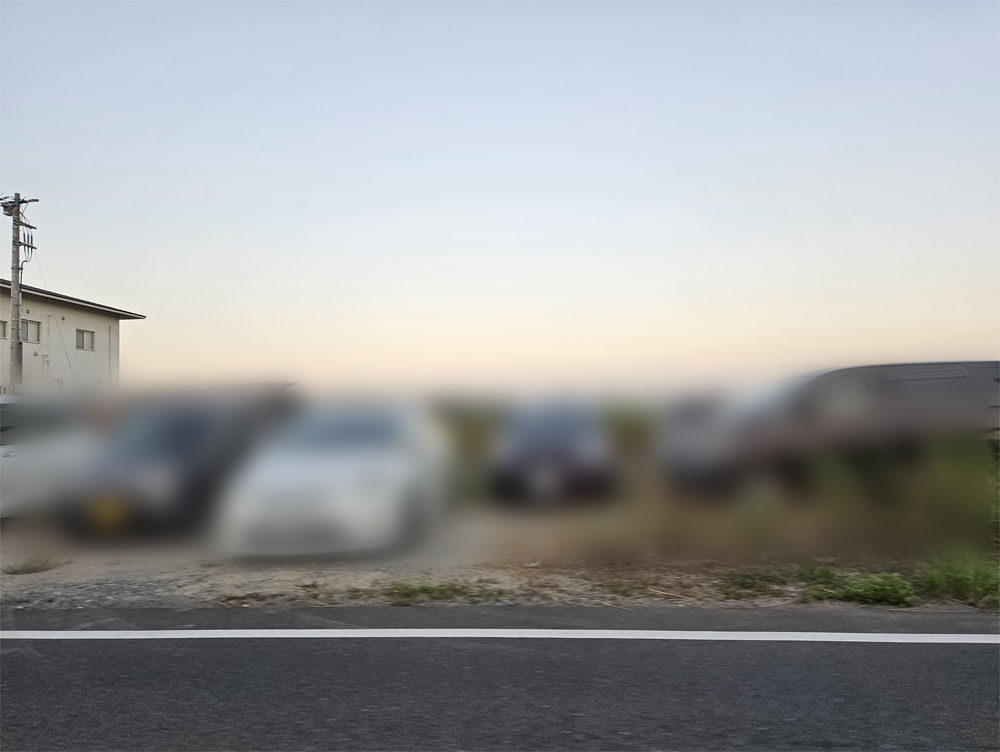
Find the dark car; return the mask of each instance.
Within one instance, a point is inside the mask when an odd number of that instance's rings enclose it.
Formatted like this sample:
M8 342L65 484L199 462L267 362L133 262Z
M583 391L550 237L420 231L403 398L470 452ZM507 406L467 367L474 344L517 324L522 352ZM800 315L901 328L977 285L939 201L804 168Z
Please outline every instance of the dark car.
M815 372L772 382L762 387L715 400L693 419L665 422L661 439L661 466L672 485L714 490L727 488L759 470L773 470L786 479L794 479L805 460L825 454L854 457L866 452L912 448L935 437L958 436L996 443L1000 420L1000 361L974 361L870 365Z
M546 404L514 410L503 423L492 449L488 471L488 484L495 496L504 500L540 501L576 498L595 498L607 495L616 487L617 477L614 458L603 424L597 411L583 406L567 404Z
M185 528L202 520L229 476L266 431L282 419L292 406L284 389L232 392L212 391L188 395L162 396L135 402L122 411L122 417L88 472L81 478L65 508L68 521L82 531L107 533Z

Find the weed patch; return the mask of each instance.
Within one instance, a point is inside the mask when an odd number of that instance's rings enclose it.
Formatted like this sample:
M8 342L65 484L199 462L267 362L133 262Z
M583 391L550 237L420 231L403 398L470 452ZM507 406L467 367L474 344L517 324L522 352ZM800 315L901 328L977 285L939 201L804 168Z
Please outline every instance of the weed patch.
M797 578L808 585L834 586L841 584L845 575L828 566L811 563L800 566L797 572Z
M881 573L869 575L851 575L846 578L840 587L838 598L843 600L869 604L882 604L902 606L912 605L914 594L914 589L912 584L897 573Z
M491 587L485 584L445 583L436 584L424 583L411 583L398 581L392 583L383 589L382 594L390 599L390 604L394 606L407 606L430 601L445 601L459 599L466 599L475 601L492 600L505 594L504 590Z
M11 565L3 568L3 573L10 575L20 575L29 574L51 570L61 565L63 562L57 561L47 556L43 557L32 557L19 564Z
M788 577L781 572L774 570L755 569L730 572L723 575L720 589L723 595L729 598L745 598L777 593L788 581Z
M962 556L938 561L922 569L916 577L916 583L920 593L929 597L946 598L981 607L997 608L1000 603L1000 565L994 560L972 556Z
M817 600L839 600L870 604L880 604L902 606L912 605L915 591L912 583L897 573L878 573L866 575L839 572L828 567L807 565L799 569L798 577L807 584L801 595L800 600L806 602Z

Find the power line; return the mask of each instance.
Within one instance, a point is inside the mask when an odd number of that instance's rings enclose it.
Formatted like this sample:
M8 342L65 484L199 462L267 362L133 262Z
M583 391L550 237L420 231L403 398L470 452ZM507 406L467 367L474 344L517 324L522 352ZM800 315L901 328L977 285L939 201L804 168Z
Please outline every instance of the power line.
M73 369L73 365L64 340L58 318L52 315L55 322L61 346L64 353L72 380L75 388L76 382L75 373ZM49 289L47 283L40 261L40 256L37 255L37 249L35 249L36 262L40 273L44 289Z

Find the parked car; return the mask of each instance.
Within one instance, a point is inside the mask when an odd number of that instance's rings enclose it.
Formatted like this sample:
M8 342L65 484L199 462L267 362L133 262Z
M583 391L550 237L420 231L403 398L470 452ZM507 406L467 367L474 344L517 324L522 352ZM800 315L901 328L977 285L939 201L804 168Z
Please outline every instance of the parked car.
M244 457L285 416L291 403L283 385L251 389L243 387L238 390L213 389L194 393L165 395L134 400L121 408L121 416L89 470L78 481L64 508L67 521L75 528L92 533L115 534L140 530L186 529L199 524L211 508L222 486Z
M100 436L96 426L88 420L89 405L75 401L0 395L0 517L7 518L23 514L50 512L90 465L100 445Z
M517 408L509 414L498 433L491 451L487 471L489 488L500 500L546 502L576 498L592 498L609 495L617 484L617 473L615 460L606 430L596 410L579 404L549 403Z
M935 437L959 435L996 442L1000 428L1000 361L976 361L869 365L815 372L777 381L706 404L701 411L675 422L667 420L663 428L660 463L668 480L683 487L728 488L756 471L774 470L787 479L794 479L804 460L826 453L847 454L910 447Z
M449 483L451 457L443 432L427 412L411 406L367 403L333 403L305 410L251 458L227 489L218 512L215 528L218 547L225 551L245 555L320 554L389 548L411 541L431 524L443 509Z

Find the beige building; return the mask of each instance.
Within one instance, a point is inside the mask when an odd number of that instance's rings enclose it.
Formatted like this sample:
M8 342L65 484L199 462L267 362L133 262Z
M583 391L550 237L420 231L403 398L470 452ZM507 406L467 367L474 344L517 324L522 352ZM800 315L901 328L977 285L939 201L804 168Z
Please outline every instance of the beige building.
M51 392L90 393L114 389L118 383L119 361L119 327L122 320L144 319L144 315L22 284L22 290L23 392L28 393ZM10 281L0 279L0 392L8 393L10 381Z

